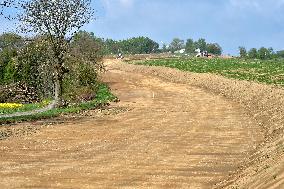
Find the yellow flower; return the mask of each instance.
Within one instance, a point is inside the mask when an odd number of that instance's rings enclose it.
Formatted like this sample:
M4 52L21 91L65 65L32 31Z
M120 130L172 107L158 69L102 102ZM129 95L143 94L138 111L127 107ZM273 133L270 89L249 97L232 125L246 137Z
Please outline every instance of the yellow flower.
M0 108L5 109L15 109L19 108L23 106L23 104L11 103L0 103Z
M48 105L50 103L49 100L43 100L42 103L44 106Z

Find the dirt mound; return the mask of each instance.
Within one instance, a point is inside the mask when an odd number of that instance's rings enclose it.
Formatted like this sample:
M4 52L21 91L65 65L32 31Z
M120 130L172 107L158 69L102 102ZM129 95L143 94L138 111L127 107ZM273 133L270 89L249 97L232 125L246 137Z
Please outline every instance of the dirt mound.
M265 134L265 141L257 147L257 151L244 162L242 167L238 171L225 181L217 185L217 187L239 188L280 188L284 186L284 112L284 90L278 87L260 84L254 82L234 80L211 74L199 74L184 72L178 70L162 67L155 67L131 65L126 65L119 62L112 64L111 68L126 70L133 73L142 73L154 75L169 81L190 84L188 85L200 87L215 93L220 94L237 102L244 107L251 116L253 116Z

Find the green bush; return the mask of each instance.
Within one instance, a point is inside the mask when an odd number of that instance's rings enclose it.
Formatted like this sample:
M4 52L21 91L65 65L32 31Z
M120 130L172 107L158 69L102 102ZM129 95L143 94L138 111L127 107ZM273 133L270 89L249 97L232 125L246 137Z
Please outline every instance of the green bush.
M82 102L91 100L95 97L98 86L98 74L94 66L81 62L74 62L72 68L66 75L63 81L63 98L68 101L78 102Z
M81 31L75 37L70 46L70 56L67 62L68 62L66 66L69 72L65 74L63 81L63 98L70 102L83 102L91 100L95 98L98 88L99 83L98 80L98 73L104 70L104 67L101 60L102 60L101 43L94 37L92 33L85 32Z
M17 69L16 81L20 82L25 83L30 87L35 88L37 93L41 100L47 98L51 98L53 94L53 83L52 66L49 62L53 60L50 54L50 48L48 43L42 39L38 38L33 41L25 46L19 53L17 57L16 69Z
M14 83L16 78L15 79L16 75L16 71L17 73L15 62L12 58L5 67L4 74L3 73L4 77L3 79L4 83L8 84L13 83Z
M39 101L52 98L54 94L54 72L57 62L51 49L52 47L43 36L33 38L28 40L29 42L21 46L13 45L10 39L1 43L1 35L0 37L0 47L2 43L4 48L0 49L0 89L3 84L10 86L20 84L32 90ZM87 32L79 32L71 42L68 48L68 55L63 57L66 61L64 67L67 71L63 78L63 99L72 102L79 102L91 100L95 97L98 89L98 73L104 70L102 59L101 44L98 44L98 40L91 34ZM25 92L19 91L19 87L13 87L16 89L12 92L14 98L8 98L9 94L7 95L0 94L0 99L5 102L5 98L8 100L15 99L14 97L20 96L16 93L20 92L21 96L18 100L22 102L32 98L24 98Z
M11 61L13 61L13 58L17 56L17 52L16 49L5 48L4 50L3 48L1 52L0 50L0 83L7 83L4 80L5 75L7 70L6 66L10 63L9 67L11 67Z

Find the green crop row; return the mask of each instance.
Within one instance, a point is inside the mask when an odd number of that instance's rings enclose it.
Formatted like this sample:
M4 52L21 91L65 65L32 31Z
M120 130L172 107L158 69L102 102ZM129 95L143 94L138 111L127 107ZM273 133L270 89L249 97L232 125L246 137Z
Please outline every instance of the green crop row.
M155 66L164 66L172 68L176 68L180 70L193 72L198 73L211 73L221 75L226 77L238 79L243 80L248 80L277 85L284 86L284 59L266 60L238 59L237 58L229 59L213 58L215 59L195 58L179 58L177 59L171 59L151 60L136 62L131 62L135 64Z

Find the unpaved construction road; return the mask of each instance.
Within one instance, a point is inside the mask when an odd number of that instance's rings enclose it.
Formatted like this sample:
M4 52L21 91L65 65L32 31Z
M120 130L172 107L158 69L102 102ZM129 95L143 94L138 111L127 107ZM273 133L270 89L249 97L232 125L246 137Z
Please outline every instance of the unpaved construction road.
M237 169L263 139L263 135L257 122L238 104L221 96L199 88L184 84L170 82L148 74L127 72L123 68L117 69L109 65L109 70L103 77L105 82L109 84L113 91L119 98L121 102L111 104L110 109L127 110L116 114L112 113L100 116L94 115L73 121L68 121L62 124L43 126L38 123L24 123L13 127L35 126L39 128L35 133L23 136L13 137L0 141L0 188L139 188L211 188L217 183L223 180Z

